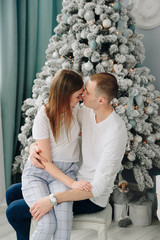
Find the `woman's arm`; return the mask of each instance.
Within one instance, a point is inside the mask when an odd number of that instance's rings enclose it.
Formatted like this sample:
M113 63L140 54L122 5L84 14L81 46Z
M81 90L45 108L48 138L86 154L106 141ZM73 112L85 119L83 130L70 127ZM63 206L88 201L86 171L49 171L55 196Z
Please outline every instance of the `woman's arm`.
M44 162L42 159L41 161L43 164L46 171L55 178L71 188L74 181L74 180L63 173L56 165L52 163L52 159L50 146L50 142L49 138L47 139L37 140L37 144L39 149L41 149L41 151L39 155L44 158L47 159L47 162Z
M52 161L50 145L50 142L49 137L48 139L44 139L40 140L37 141L38 148L41 149L40 154L41 159L45 159L48 161L45 161L41 160L42 164L44 165L44 169L51 175L55 178L63 183L69 187L74 189L78 188L82 190L91 191L91 186L89 182L81 180L82 181L76 181L71 178L63 173Z

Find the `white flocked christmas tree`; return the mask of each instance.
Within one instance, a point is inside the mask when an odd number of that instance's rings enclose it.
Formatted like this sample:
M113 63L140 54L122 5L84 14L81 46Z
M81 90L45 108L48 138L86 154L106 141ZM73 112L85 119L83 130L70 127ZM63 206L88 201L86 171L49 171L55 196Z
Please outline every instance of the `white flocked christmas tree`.
M32 129L33 121L38 109L47 102L48 98L50 83L55 73L60 69L72 69L77 71L82 74L85 78L95 73L102 72L108 72L112 73L117 77L119 88L118 96L113 100L112 104L115 110L124 119L128 132L128 142L125 155L123 161L123 167L132 170L136 181L140 190L153 187L153 180L149 174L148 170L154 167L160 168L160 149L157 143L160 139L160 116L158 116L158 105L160 101L160 93L156 91L153 82L156 80L147 67L143 66L143 62L145 57L145 51L142 42L143 36L135 32L135 20L131 13L132 5L124 7L122 1L106 0L63 0L62 12L57 17L58 25L54 30L55 34L51 37L46 54L47 59L41 72L37 74L32 91L32 98L25 100L22 109L25 120L25 124L21 127L21 132L18 139L21 143L21 155L16 157L13 167L13 172L19 171L17 169L22 169L28 157L29 146L33 142L32 135Z

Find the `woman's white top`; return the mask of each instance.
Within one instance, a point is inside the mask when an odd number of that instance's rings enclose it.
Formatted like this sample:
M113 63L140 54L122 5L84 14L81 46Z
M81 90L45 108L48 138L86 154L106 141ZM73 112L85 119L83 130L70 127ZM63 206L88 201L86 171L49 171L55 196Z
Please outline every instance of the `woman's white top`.
M75 162L79 161L79 142L78 137L80 130L80 128L77 119L77 108L73 108L72 111L73 118L69 131L68 138L65 129L64 122L64 118L62 121L63 123L60 130L60 136L57 142L55 141L51 128L49 119L47 116L45 112L45 108L43 105L38 112L34 120L34 122L32 130L33 139L35 140L48 139L49 137L50 141L51 152L52 158L52 162L56 161L67 162Z

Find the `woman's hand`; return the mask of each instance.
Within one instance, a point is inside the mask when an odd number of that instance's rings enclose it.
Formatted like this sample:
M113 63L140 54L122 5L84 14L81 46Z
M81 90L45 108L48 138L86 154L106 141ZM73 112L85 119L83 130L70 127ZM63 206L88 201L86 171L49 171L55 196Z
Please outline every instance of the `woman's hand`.
M36 143L32 143L30 147L29 154L30 152L30 160L32 164L36 167L44 169L45 167L42 162L43 161L47 162L47 160L40 155L41 149L39 148L37 143L35 142Z
M80 181L75 181L72 183L72 187L70 188L74 189L78 189L87 191L91 191L92 187L90 183L91 182L89 182L82 180L78 180Z
M31 206L30 211L31 214L36 221L39 221L41 217L51 210L53 206L54 205L50 203L49 196L42 198L41 199L37 201Z

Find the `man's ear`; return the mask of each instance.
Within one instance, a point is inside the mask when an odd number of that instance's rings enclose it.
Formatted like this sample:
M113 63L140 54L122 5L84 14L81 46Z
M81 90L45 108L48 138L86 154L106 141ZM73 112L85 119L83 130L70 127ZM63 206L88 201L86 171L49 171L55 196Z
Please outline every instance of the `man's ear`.
M102 97L99 97L99 104L105 104L106 102L106 98L104 96L100 96Z

